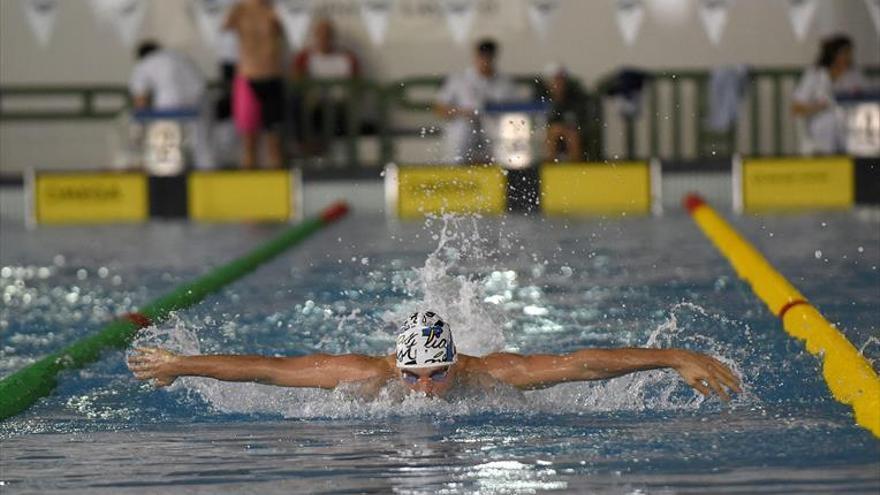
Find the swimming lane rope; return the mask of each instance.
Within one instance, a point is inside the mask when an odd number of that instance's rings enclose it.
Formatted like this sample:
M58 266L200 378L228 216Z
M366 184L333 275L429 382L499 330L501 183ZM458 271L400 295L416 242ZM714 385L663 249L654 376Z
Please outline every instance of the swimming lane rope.
M698 195L691 194L684 197L684 205L702 231L728 260L739 276L750 284L754 293L765 302L773 314L781 319L785 330L789 335L805 341L807 350L822 359L824 379L836 400L853 408L856 422L880 439L880 380L872 367L840 331L830 324L806 298L777 271L758 251Z
M344 203L337 203L324 210L320 215L310 218L283 232L276 237L243 256L215 269L209 273L144 306L139 312L127 314L110 323L94 335L81 339L69 346L13 373L0 381L0 420L6 419L25 410L40 398L49 395L56 386L58 374L65 370L77 369L97 360L104 350L127 347L140 329L163 321L174 311L185 309L200 302L203 298L251 272L262 264L278 255L346 214L349 207Z

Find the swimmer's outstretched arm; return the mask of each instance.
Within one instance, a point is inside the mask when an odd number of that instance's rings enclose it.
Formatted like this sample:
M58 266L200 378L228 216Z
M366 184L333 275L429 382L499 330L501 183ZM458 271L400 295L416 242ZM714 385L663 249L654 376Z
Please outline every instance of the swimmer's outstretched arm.
M730 400L728 391L741 392L740 381L727 366L710 356L686 350L676 349L623 348L619 349L586 349L563 355L523 355L508 353L496 353L479 358L478 366L497 379L522 389L537 389L565 382L607 379L638 371L666 368L674 369L688 385L707 396L713 391L724 400Z
M179 355L163 349L153 348L137 348L128 360L128 366L138 380L153 380L159 386L169 386L177 377L186 376L207 377L225 381L254 382L288 387L333 388L343 382L373 379L391 373L386 359L355 354L341 355L315 354L297 357L271 357L251 355L197 355L191 356Z

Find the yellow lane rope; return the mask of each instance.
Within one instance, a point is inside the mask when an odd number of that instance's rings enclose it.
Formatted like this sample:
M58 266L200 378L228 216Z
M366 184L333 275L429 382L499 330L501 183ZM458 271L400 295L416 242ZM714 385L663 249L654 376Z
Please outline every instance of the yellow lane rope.
M807 350L822 360L824 378L835 399L853 408L856 422L880 439L880 380L872 367L853 345L812 306L801 293L782 276L758 251L698 195L691 194L685 197L684 205L703 232L729 261L739 276L750 284L755 294L766 303L770 310L782 320L785 331L792 336L805 341Z

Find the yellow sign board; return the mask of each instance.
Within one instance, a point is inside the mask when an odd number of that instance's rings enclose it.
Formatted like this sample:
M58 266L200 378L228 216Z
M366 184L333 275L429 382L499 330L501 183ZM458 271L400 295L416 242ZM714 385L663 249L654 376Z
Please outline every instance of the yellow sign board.
M742 171L742 197L744 210L750 212L810 209L841 209L853 207L854 199L854 171L851 159L843 157L823 158L748 159L743 162Z
M187 185L189 217L194 220L214 222L235 221L287 221L295 215L293 200L295 194L300 194L300 191L294 191L293 172L278 170L261 170L259 171L197 171L190 174Z
M33 195L33 218L37 223L56 224L126 222L137 222L146 220L149 216L148 195L148 180L145 175L136 173L124 173L78 172L76 173L39 173L34 176L31 191Z
M628 213L649 213L651 208L650 166L645 162L612 162L610 163L584 163L546 164L542 166L540 173L540 199L542 211L549 215L586 215Z
M501 168L496 166L405 166L399 168L393 167L386 171L386 180L390 181L388 194L397 198L395 202L393 197L389 202L396 203L397 214L403 218L415 218L429 214L458 213L503 214L506 208L506 177Z

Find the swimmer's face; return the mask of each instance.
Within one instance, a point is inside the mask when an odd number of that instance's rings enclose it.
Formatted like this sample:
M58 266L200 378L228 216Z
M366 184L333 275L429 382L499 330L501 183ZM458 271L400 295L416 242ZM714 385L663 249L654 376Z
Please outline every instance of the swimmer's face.
M494 75L495 69L495 53L483 52L478 50L475 54L474 60L478 72L482 75L487 77Z
M412 390L424 393L428 396L433 397L441 397L449 391L452 385L455 372L455 365L416 369L399 369L400 378L406 386Z
M325 53L329 52L333 49L335 38L334 28L332 23L328 20L323 20L316 24L314 34L317 47L319 51Z
M560 72L555 75L550 79L548 84L551 95L555 99L562 99L565 93L567 86L567 78L564 72Z
M833 68L841 72L844 72L852 68L853 64L853 51L852 47L845 47L839 50L834 59L833 64Z

